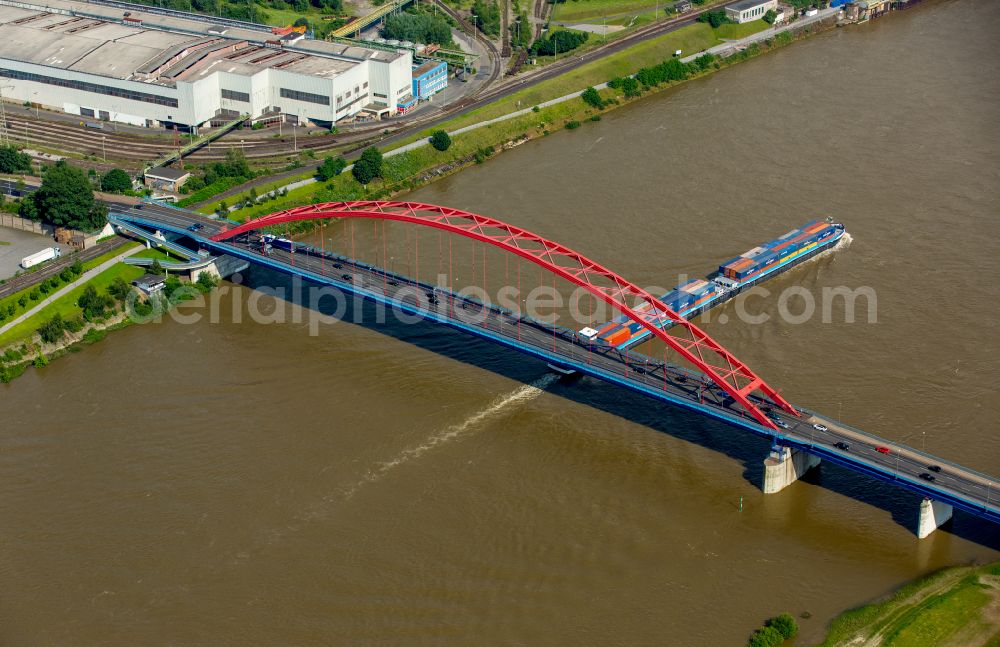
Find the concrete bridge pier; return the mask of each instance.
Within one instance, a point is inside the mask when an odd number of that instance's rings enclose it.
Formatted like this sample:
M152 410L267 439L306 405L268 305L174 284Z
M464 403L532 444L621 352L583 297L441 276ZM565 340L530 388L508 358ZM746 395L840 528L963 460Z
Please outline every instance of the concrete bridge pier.
M929 498L924 498L921 502L919 510L917 533L918 538L922 539L927 537L935 530L953 517L953 506L945 503L933 500Z
M821 458L803 451L775 444L764 462L763 492L766 494L777 493L800 478L809 470L821 463Z
M197 281L201 273L208 273L218 278L227 278L237 273L246 271L249 267L248 261L227 255L222 255L217 257L211 262L201 267L195 268L190 271L190 277L192 281Z

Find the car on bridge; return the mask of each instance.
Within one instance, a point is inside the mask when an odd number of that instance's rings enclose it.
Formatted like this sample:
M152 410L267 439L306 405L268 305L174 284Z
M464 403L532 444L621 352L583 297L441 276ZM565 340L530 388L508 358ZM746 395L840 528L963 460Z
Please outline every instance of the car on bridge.
M816 423L812 425L814 429L818 431L825 432L829 430L827 426L824 425L819 423Z
M790 425L775 414L768 414L768 418L777 426L782 429L789 429Z
M890 450L888 447L882 446L878 446L874 449L878 452L882 454L886 454L886 455L890 454Z
M850 445L847 443L842 441L838 441L834 446L842 450L847 451L850 449Z
M926 472L919 474L919 478L929 482L932 482L936 480L934 476Z

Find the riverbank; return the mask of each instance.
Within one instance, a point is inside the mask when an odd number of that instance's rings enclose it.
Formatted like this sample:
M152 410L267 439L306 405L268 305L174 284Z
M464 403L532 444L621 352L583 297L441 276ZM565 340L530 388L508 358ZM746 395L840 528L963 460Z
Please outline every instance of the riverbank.
M829 632L821 647L942 647L986 647L1000 645L1000 561L984 566L968 566L945 569L906 585L883 600L844 612L831 623Z
M576 129L588 121L599 121L603 114L632 103L648 95L658 93L793 43L797 40L837 26L834 19L804 22L738 49L730 42L728 55L703 54L699 65L695 65L696 56L687 57L683 77L625 86L611 81L598 83L601 74L634 75L674 60L671 55L679 39L691 38L681 30L665 37L652 50L649 43L641 44L641 56L598 61L574 72L574 78L595 84L601 103L588 102L575 93L546 101L532 107L506 114L497 114L497 105L486 106L487 114L461 115L438 127L453 132L452 145L444 152L425 145L431 131L420 133L396 149L385 153L383 177L366 186L359 185L350 173L343 173L326 183L301 183L280 195L268 196L253 207L231 212L234 220L247 220L280 210L311 203L397 197L460 171L531 140L546 136L561 129ZM33 330L19 340L7 339L0 352L12 353L0 365L0 378L7 382L21 374L40 357L54 358L86 343L82 332L65 347L43 343ZM565 78L560 77L530 90L532 99L552 96L552 83L561 92L568 88ZM115 329L128 324L127 320L88 326L93 335L104 328ZM304 222L290 227L290 233L308 231L316 223ZM513 95L501 102L511 109L527 98ZM210 214L219 208L218 202L201 209ZM699 24L684 29L701 32L708 26ZM713 42L702 35L704 43Z
M383 152L386 164L382 178L365 187L360 186L348 172L324 184L301 177L283 195L266 195L254 206L233 210L229 218L243 221L280 210L317 202L395 197L454 173L524 141L542 137L567 127L574 128L589 120L599 120L600 115L633 102L645 96L666 90L785 46L803 38L834 28L838 24L834 12L815 20L801 20L775 31L761 32L741 43L720 41L704 23L692 25L579 68L571 72L464 114L405 139L401 146ZM671 60L676 49L693 52L703 48L710 56L712 64L694 69L683 78L640 87L638 93L608 88L607 83L615 78L626 77ZM452 145L447 151L438 151L427 145L427 140L437 129L451 133ZM579 96L588 85L599 89L604 105L595 108ZM198 209L205 214L215 213L226 201L213 201ZM690 64L702 54L696 54L683 59ZM268 186L276 194L282 188Z

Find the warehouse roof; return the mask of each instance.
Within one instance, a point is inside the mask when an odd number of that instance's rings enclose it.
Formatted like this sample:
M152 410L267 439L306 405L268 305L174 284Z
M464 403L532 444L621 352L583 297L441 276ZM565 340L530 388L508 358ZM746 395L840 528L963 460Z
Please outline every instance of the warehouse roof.
M219 35L217 27L209 22L150 12L129 10L128 25L121 22L125 17L124 9L72 0L44 0L47 4L64 13L54 13L42 6L15 7L0 4L0 58L43 65L124 80L136 80L170 86L179 78L202 76L220 70L253 76L264 68L281 69L300 74L333 78L365 60L391 61L403 54L322 41L302 40L287 48L264 47L264 43L275 38L270 32L227 26L225 36Z
M741 11L762 5L770 1L771 0L740 0L740 1L727 5L726 8Z

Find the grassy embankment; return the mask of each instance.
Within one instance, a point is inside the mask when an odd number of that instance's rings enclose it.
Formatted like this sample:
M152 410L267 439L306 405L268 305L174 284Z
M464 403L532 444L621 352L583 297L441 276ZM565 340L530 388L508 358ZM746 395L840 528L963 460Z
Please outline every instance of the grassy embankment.
M630 101L614 90L602 91L603 97L612 103L603 110L588 107L582 100L570 100L455 136L451 148L442 153L429 146L386 158L384 177L365 188L358 185L347 172L325 184L313 184L290 191L284 196L263 202L250 209L241 209L232 213L230 219L244 220L287 208L314 202L369 199L401 193L489 156L506 143L545 135L563 128L567 123L595 118L608 109ZM459 128L509 114L617 77L633 74L641 67L652 66L670 58L677 49L692 52L702 51L723 41L718 32L705 23L697 23L593 62L538 85L515 93L403 140L401 144L428 138L433 130L442 129L452 132ZM747 56L720 61L705 74L742 60ZM780 46L794 39L785 33L775 38L771 46ZM646 91L653 92L677 85L670 82ZM750 50L748 57L769 49L765 46ZM217 206L213 203L202 210L209 213Z
M997 647L1000 643L1000 562L984 566L946 569L906 585L884 600L845 612L831 623L828 635L821 647L838 647L848 645L855 647Z
M142 268L119 263L99 274L86 283L77 287L48 305L22 322L0 335L0 349L21 342L28 342L40 326L57 314L61 315L64 320L74 319L82 315L82 309L76 304L87 285L93 285L101 294L119 276L128 283L144 273Z

